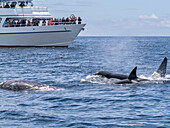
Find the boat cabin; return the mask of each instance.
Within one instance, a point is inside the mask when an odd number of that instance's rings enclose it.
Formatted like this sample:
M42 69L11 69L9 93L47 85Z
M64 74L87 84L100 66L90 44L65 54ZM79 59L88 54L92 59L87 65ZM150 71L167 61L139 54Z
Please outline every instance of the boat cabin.
M32 2L34 0L0 0L0 28L19 27L39 26L43 26L56 25L76 24L76 22L77 18L72 14L69 19L69 17L68 16L65 20L64 16L63 18L57 18L53 19L51 15L48 11L48 9L49 8L45 7L34 6ZM82 23L80 22L79 22L80 25ZM81 21L81 19L79 20Z
M10 23L20 21L18 22L22 22L23 20L32 22L31 21L31 20L35 21L35 18L38 22L41 18L41 20L47 20L52 18L51 14L48 12L48 8L47 7L43 7L35 6L33 5L32 0L0 0L0 29L1 27L5 27L7 26L7 22ZM10 26L9 24L8 27Z

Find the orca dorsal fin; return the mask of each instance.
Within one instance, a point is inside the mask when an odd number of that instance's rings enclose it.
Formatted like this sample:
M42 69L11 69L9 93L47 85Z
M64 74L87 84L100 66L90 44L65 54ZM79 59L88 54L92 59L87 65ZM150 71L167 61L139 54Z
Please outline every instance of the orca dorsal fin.
M158 69L156 70L156 74L157 72L160 76L161 77L165 77L167 65L167 57L165 57Z
M136 79L137 77L136 73L137 69L137 67L135 67L130 74L128 78L128 79L133 80L131 79Z

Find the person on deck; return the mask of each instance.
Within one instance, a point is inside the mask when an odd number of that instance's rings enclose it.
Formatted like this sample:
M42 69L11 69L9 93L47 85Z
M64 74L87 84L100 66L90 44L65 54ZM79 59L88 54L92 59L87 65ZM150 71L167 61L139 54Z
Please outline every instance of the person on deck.
M12 22L12 27L16 27L16 23L14 19Z
M22 7L26 6L25 5L24 1L23 3L22 1L19 6Z
M50 20L48 20L48 26L50 26Z
M30 20L28 20L27 25L27 26L31 26L31 24Z
M9 4L7 2L6 5L5 4L4 8L10 8Z
M22 27L25 27L26 25L26 23L25 19L22 19L21 24Z
M32 19L31 22L31 26L35 26L34 19Z
M16 5L16 2L12 2L11 4L11 8L14 9Z
M4 23L4 27L8 27L8 21L7 19Z
M82 20L79 16L78 19L78 24L81 24Z
M76 24L77 19L78 18L74 17L74 24Z
M60 17L59 22L59 24L62 24L62 19Z
M36 19L35 22L36 26L39 26L39 22L40 23L38 19Z
M9 27L13 26L10 24L12 24L9 19L8 23L8 27Z
M16 26L16 27L20 27L20 21L18 19Z
M74 24L74 19L75 18L71 17L71 24Z
M65 18L63 16L62 20L62 24L65 24L66 22Z
M42 26L46 26L46 20L44 20L43 19Z
M55 17L54 21L54 25L58 25L59 18L58 20L58 18L56 19Z
M69 18L67 16L66 20L66 24L69 24Z
M52 19L51 17L50 24L50 25L54 25L53 17Z

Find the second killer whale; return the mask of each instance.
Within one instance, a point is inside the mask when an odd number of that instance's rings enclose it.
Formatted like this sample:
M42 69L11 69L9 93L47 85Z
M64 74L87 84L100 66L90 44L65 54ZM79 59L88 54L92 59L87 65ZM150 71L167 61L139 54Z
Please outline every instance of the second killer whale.
M13 91L18 91L33 90L55 90L55 88L45 85L42 84L34 81L22 80L7 80L7 81L0 83L0 89L8 90Z

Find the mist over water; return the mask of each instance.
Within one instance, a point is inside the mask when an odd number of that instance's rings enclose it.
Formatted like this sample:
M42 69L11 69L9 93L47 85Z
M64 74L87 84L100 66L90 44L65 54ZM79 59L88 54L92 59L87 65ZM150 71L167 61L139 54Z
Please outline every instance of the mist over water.
M165 56L170 59L170 37L78 37L74 43L68 48L43 47L41 48L17 48L19 47L10 48L4 47L0 49L0 66L1 82L8 80L15 79L36 81L58 89L60 90L12 92L12 91L0 90L0 127L10 128L27 127L42 127L46 128L51 127L108 127L114 128L118 127L129 128L159 128L170 128L170 81L170 64L168 59L166 78L162 79L158 77L151 82L143 84L121 85L115 85L115 80L103 78L99 76L93 76L94 73L101 71L107 71L113 73L118 73L128 75L134 67L138 66L137 74L139 77L151 79L151 75L155 72Z

